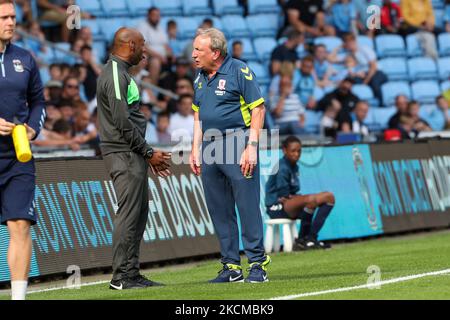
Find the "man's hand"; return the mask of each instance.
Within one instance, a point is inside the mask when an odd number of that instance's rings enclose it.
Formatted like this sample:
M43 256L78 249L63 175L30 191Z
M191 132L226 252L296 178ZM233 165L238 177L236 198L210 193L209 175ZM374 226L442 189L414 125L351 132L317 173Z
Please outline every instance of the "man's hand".
M0 118L0 135L2 136L6 136L11 135L13 128L14 130L15 124L10 122L9 122L2 118Z
M26 129L28 140L30 141L35 137L36 133L36 132L33 128L29 127L25 122L24 125Z
M246 177L251 177L253 174L254 169L257 164L257 146L248 145L244 151L241 157L240 164L242 174Z
M201 172L201 166L199 154L199 150L198 149L193 147L189 158L190 167L192 171L196 176L200 176Z
M153 173L162 177L165 177L171 174L170 169L169 171L170 165L168 161L171 159L171 153L165 152L158 150L154 150L153 155L150 159L146 160L151 168Z

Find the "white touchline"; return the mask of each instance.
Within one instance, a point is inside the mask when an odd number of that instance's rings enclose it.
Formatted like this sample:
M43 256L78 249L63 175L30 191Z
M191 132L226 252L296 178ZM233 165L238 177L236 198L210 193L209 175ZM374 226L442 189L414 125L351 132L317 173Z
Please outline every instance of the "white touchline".
M44 289L36 290L31 290L27 292L27 294L31 294L38 293L53 291L67 289L75 290L79 287L83 287L101 284L109 283L111 281L96 281L98 282L94 282L84 283L79 285L67 286L57 287Z
M361 289L368 289L372 287L376 287L389 284L407 281L425 277L432 276L442 275L450 273L450 269L446 269L438 271L419 274L396 278L391 279L368 284L361 285L357 286L340 288L321 291L305 293L292 295L283 296L271 298L270 300L290 300L299 298L306 297L321 295L340 292L351 291Z

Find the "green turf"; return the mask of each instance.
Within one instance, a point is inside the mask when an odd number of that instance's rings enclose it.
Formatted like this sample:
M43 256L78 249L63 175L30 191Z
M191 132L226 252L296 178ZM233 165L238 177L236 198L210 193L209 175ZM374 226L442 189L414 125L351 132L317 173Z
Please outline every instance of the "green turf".
M269 276L270 282L261 284L236 283L232 284L209 284L205 281L215 276L220 266L217 261L200 262L195 266L174 269L169 267L167 271L154 272L149 275L153 280L165 283L166 287L124 291L109 291L107 284L84 287L78 290L60 290L43 293L30 294L27 299L195 299L266 299L279 296L291 295L366 284L369 276L366 271L369 266L376 265L381 269L381 280L441 270L450 268L450 231L444 231L397 238L383 238L334 246L331 250L273 254L272 263L269 267ZM308 297L306 299L450 299L450 275L442 275L418 279L400 283L384 285L379 289L370 290L366 289Z

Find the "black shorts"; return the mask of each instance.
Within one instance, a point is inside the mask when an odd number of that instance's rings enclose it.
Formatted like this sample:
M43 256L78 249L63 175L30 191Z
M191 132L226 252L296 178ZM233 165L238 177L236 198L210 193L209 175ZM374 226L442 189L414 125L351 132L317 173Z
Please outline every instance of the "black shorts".
M266 211L270 218L273 219L290 219L289 215L285 212L283 208L283 204L279 203L278 203L271 206L267 206L266 208L267 210Z

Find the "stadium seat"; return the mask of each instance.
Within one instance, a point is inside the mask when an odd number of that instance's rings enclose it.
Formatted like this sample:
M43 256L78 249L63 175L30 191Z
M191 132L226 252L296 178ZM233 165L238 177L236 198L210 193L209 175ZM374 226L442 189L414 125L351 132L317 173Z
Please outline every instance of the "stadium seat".
M226 15L228 16L223 16L221 20L223 24L225 32L230 36L235 37L250 37L251 35L247 26L247 24L245 20L242 16L236 15Z
M111 19L97 19L99 24L100 29L105 37L106 41L110 42L113 38L116 31L121 27L125 25L124 21L120 18L113 18Z
M364 119L364 123L368 126L369 130L369 131L373 132L376 131L380 131L381 129L380 125L375 121L375 110L378 108L369 108L366 118Z
M23 23L23 12L22 7L16 4L15 5L16 19L16 23L19 24Z
M263 13L276 13L280 12L280 7L277 2L277 0L249 0L247 1L248 5L248 14L251 15Z
M104 12L106 16L111 17L122 17L129 16L130 14L126 0L113 0L115 1L107 0L99 0Z
M445 125L445 117L442 111L435 104L431 104L429 105L422 105L420 108L419 112L419 116L425 120L430 126L434 131L442 131Z
M450 33L442 33L438 35L439 52L440 56L450 56Z
M408 66L409 76L410 81L423 80L431 79L435 79L438 77L437 68L436 64L433 59L426 57L420 57L416 58L412 58L407 61Z
M178 28L178 32L180 39L190 39L194 38L198 28L198 25L197 20L191 17L178 17L176 20Z
M45 85L49 80L50 82L51 77L49 73L49 69L46 67L43 67L39 68L40 75L42 83L45 87Z
M406 37L407 53L409 58L410 57L416 57L423 56L424 54L423 50L416 35L415 34L411 34Z
M442 0L433 0L431 1L432 3L433 9L443 9L444 7L444 1Z
M220 16L229 14L230 15L240 15L242 16L244 12L243 8L239 5L237 0L212 0L212 2L214 10L215 15L216 15Z
M212 15L212 9L209 5L209 1L207 0L196 0L194 1L190 0L182 0L182 3L183 13L185 16L202 15Z
M382 85L381 89L382 91L383 100L383 104L385 107L389 107L394 105L395 99L396 96L401 94L407 96L405 97L411 98L411 90L409 85L407 82L395 81L393 82L388 82Z
M45 63L46 64L51 64L55 62L55 56L53 48L49 47L48 46L46 52L38 52L37 55L38 59Z
M435 11L434 9L435 24L436 28L443 29L445 28L445 11L441 9L436 9Z
M341 46L343 42L342 41L340 38L331 36L325 36L323 37L318 37L314 39L314 44L316 45L321 44L325 45L326 48L328 52L330 52L334 50L337 47Z
M71 50L71 46L70 43L64 42L58 42L60 43L55 43L54 54L54 61L60 63L62 63L75 64L77 59L73 56L66 53ZM57 50L60 49L62 50ZM63 50L65 51L60 51Z
M443 82L442 82L440 86L442 92L449 90L450 90L450 80L448 80Z
M357 38L357 42L359 46L366 46L374 50L374 44L372 39L371 38L367 36L359 35Z
M308 133L315 134L319 133L320 126L320 122L323 114L322 112L317 112L309 110L305 110L305 131Z
M260 62L262 62L270 60L271 54L273 50L277 45L276 39L272 38L264 37L262 38L257 38L253 40L255 50Z
M90 31L91 29L92 36L94 40L105 40L104 35L103 35L97 20L95 19L82 19L81 22L81 27L89 27Z
M278 25L278 16L274 14L260 14L256 15L246 16L246 22L249 29L253 37L275 37L277 33Z
M416 81L411 84L412 98L422 104L430 104L435 102L435 98L440 94L440 89L438 84L436 81L428 80L422 80L420 81Z
M212 16L206 16L198 15L200 16L196 16L192 17L195 18L199 26L202 23L205 18L212 19L214 28L224 31L227 37L227 35L223 27L222 21L220 17Z
M386 58L378 61L378 65L379 69L385 73L390 81L408 81L409 78L406 60L402 58Z
M438 65L439 76L440 80L445 80L450 78L450 57L444 57L446 58L442 58L438 59L437 65Z
M313 93L314 98L317 102L318 101L323 98L324 94L325 96L325 91L320 87L319 86L315 86Z
M123 19L124 26L130 27L131 28L135 28L143 21L145 21L145 18L141 17L135 17L133 18ZM164 28L165 25L161 24L162 27Z
M103 62L106 57L107 52L106 47L106 45L104 41L94 41L93 46L92 44L93 53L97 59L98 64L99 63L103 63Z
M77 0L76 3L84 11L89 13L94 16L99 17L104 17L105 15L104 11L99 1L97 0Z
M162 16L179 16L183 15L182 7L181 4L181 0L153 0L153 5L159 9L161 13Z
M374 122L378 125L380 129L384 129L387 128L389 120L397 111L398 110L394 107L390 107L386 108L373 108L373 112Z
M375 38L376 50L377 54L379 58L390 57L403 57L406 55L405 44L402 37L398 35L380 35Z
M142 17L146 17L149 9L153 6L153 4L152 0L126 0L128 5L129 10L132 16L138 17L136 16Z
M238 40L242 42L243 51L242 58L243 59L247 61L256 61L258 60L258 56L256 54L252 41L248 38L233 38L228 41L228 48L230 53L231 51L233 42Z
M270 82L270 77L268 73L268 70L261 64L257 62L249 62L248 64L249 68L253 71L257 78L259 84L262 85L268 85Z
M379 103L378 99L375 98L372 90L368 85L360 84L356 84L352 86L352 93L356 95L359 99L364 100L368 102L370 106L375 107L379 107Z

